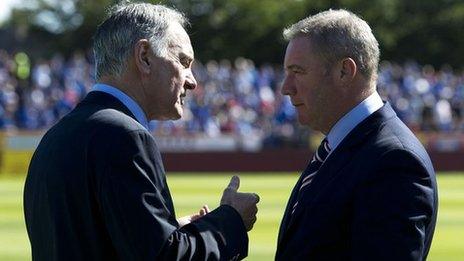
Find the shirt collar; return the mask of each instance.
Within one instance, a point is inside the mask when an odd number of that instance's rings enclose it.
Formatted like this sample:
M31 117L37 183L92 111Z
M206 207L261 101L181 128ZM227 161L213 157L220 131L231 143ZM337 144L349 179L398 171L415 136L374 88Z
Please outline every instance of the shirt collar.
M332 128L328 134L327 137L331 151L334 151L335 149L349 133L352 130L361 122L373 113L379 109L383 106L383 102L379 94L376 91L368 97L341 118Z
M148 121L146 116L144 112L140 106L139 106L135 100L134 100L129 96L120 90L112 86L106 84L98 83L93 86L93 87L91 91L98 91L106 93L111 95L117 99L125 105L135 117L138 122L142 125L148 130Z

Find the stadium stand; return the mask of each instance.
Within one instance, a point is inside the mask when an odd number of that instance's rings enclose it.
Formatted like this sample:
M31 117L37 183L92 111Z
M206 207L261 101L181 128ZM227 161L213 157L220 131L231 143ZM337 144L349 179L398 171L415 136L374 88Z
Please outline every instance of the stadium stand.
M213 137L223 134L246 135L256 135L264 137L264 146L276 147L288 145L297 147L308 133L298 127L295 117L295 111L289 100L281 95L279 86L283 76L282 67L265 64L257 67L250 59L238 58L232 62L228 60L210 61L204 64L195 62L194 70L199 86L188 97L184 118L175 122L151 122L150 127L155 134L162 135L185 135L201 133L206 136ZM39 59L30 63L26 53L12 54L0 49L0 129L42 130L47 128L72 109L85 95L91 88L94 82L91 53L77 51L67 59L58 54L49 59ZM446 66L437 71L431 65L421 66L411 61L401 65L384 61L379 69L378 88L381 96L390 101L400 117L412 130L430 132L459 132L464 130L463 112L464 108L464 73L459 74Z
M309 151L318 145L321 135L298 125L294 108L288 99L280 94L280 83L283 77L282 66L265 64L257 66L250 59L238 58L233 61L225 60L194 63L194 73L199 84L187 97L183 120L164 122L151 122L150 127L164 156L166 165L171 171L203 171L207 165L209 170L248 171L258 169L262 171L286 171L303 168ZM0 49L0 151L0 168L9 173L24 173L33 151L45 130L70 111L91 89L94 82L93 62L91 52L76 51L68 58L58 54L48 59L38 59L33 61L24 53L9 53ZM440 170L463 170L464 164L460 159L464 152L464 73L458 73L446 66L436 71L431 65L421 66L414 62L400 64L384 61L379 68L378 89L382 97L390 102L404 122L416 133L431 155L436 168ZM210 161L211 157L215 158L214 164Z

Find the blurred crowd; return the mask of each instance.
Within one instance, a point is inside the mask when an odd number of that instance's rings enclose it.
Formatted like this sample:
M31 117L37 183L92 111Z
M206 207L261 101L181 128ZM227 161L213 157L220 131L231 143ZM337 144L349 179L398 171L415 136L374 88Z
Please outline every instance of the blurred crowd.
M40 59L32 63L26 53L10 54L0 49L0 129L22 129L31 130L44 129L48 128L67 113L82 99L92 86L93 82L93 69L91 64L84 53L78 52L68 59L58 54L50 59Z
M413 130L420 131L456 132L464 130L464 71L456 72L450 67L445 65L439 70L435 70L431 65L421 66L413 62L408 62L401 66L400 65L387 62L383 62L379 69L379 75L377 83L378 89L382 97L390 102L401 119Z
M294 142L298 144L301 138L307 136L307 130L298 126L295 111L288 98L284 97L280 94L280 84L284 76L281 66L264 65L256 66L250 59L238 58L233 61L225 60L203 63L195 62L193 70L199 85L188 96L183 119L178 121L160 122L153 121L149 124L152 131L160 135L182 134L186 135L202 133L208 136L216 136L224 133L243 136L256 135L267 138L263 141L271 146ZM38 130L48 128L72 109L91 89L94 82L92 56L90 52L76 52L68 58L58 54L49 59L40 59L32 62L25 52L12 54L0 49L0 129L15 129ZM430 66L421 66L411 61L402 65L383 61L379 68L378 89L382 97L391 103L399 115L413 130L451 132L464 130L464 73L458 73L446 66L437 70Z

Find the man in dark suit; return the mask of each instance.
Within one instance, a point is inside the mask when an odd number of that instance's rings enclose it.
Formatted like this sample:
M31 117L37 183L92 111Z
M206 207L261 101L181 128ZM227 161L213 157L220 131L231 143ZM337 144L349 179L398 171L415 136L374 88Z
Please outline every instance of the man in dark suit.
M377 69L379 58L378 43L367 23L352 13L344 10L329 10L302 20L285 30L283 35L289 40L284 63L286 74L281 92L289 96L297 112L299 122L323 133L325 137L292 191L280 228L275 260L425 260L430 247L437 216L437 187L433 166L424 148L409 129L398 118L388 102L383 102L376 90Z
M164 6L147 4L126 4L114 7L109 16L98 28L94 41L97 84L78 106L45 134L31 160L24 192L24 206L27 229L31 243L33 260L220 260L241 259L247 256L248 240L247 234L256 220L258 196L252 193L238 193L239 179L235 175L223 194L220 207L210 212L205 206L196 214L176 220L173 204L167 184L161 157L153 137L147 130L148 120L179 119L183 112L183 100L187 90L195 88L196 82L191 71L193 51L189 38L183 27L186 21L183 15Z

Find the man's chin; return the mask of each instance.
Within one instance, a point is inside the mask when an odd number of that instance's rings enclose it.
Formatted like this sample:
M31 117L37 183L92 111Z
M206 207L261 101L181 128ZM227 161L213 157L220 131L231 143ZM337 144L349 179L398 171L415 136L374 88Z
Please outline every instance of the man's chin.
M298 117L298 121L300 125L308 126L310 125L308 117L305 114L304 116L299 114L298 113L297 119Z
M176 111L168 115L165 115L158 118L152 119L155 120L162 121L177 120L181 118L183 114L183 111L176 110Z
M175 112L173 114L171 119L173 120L177 120L181 118L182 118L183 114L183 109L181 108L176 108Z
M172 120L178 120L182 118L182 115L178 114L171 119Z

